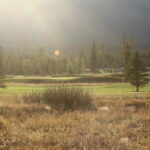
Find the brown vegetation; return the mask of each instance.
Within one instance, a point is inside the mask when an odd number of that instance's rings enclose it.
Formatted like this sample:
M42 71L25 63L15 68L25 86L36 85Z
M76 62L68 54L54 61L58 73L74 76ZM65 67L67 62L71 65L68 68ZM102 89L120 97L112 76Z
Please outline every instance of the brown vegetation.
M79 109L83 110L91 108L92 96L91 98L90 94L81 88L70 87L62 86L55 86L57 87L47 89L42 92L34 92L27 94L26 93L23 97L22 95L22 100L26 103L31 103L46 104L52 107L53 108L57 109L59 112L60 110L67 111L77 110Z
M14 103L10 104L5 103L0 105L0 149L3 150L52 150L96 150L149 150L150 148L149 139L150 141L150 103L149 99L143 99L150 96L146 94L140 99L134 99L134 96L128 96L129 100L121 97L115 100L110 100L110 97L103 97L103 100L99 99L95 100L93 103L96 107L98 111L88 111L76 110L72 112L61 112L53 109L47 106L47 104L36 104L32 103L28 104L22 103L16 103L16 100ZM108 108L108 110L102 108Z

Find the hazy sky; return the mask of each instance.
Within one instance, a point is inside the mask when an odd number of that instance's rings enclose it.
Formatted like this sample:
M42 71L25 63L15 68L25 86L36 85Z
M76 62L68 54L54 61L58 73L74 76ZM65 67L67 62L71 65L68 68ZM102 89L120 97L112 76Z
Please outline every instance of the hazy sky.
M0 45L4 46L17 47L52 46L60 48L67 45L74 45L88 43L94 40L101 42L105 41L109 43L117 43L120 39L124 33L136 36L137 41L139 40L141 44L148 45L150 46L150 0L0 0Z

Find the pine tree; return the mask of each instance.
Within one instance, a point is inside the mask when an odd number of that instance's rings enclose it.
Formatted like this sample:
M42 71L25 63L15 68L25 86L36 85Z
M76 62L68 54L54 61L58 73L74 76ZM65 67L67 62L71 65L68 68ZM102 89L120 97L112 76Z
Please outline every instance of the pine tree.
M96 45L94 40L93 43L91 50L90 61L90 68L93 73L97 72L96 71L96 67L97 63L96 65L97 60L96 53Z
M136 87L136 91L139 92L139 87L145 86L149 81L147 77L146 79L147 74L146 73L147 70L143 61L138 51L136 51L131 58L130 63L129 67L128 65L129 69L127 75L129 76L127 76L129 83L130 81L130 84Z
M77 73L80 74L81 74L82 71L84 66L84 55L83 50L78 57L78 69Z
M130 51L126 51L125 55L124 56L124 74L125 80L129 80L128 79L129 73L128 75L130 67L131 51L130 53Z
M3 61L3 57L1 47L0 48L0 87L3 87L1 88L5 87L4 82L4 74Z
M126 34L123 36L123 40L121 45L122 47L123 59L124 59L123 63L125 76L125 80L129 80L127 79L128 77L129 63L132 51L133 47L133 40L129 39L127 35Z

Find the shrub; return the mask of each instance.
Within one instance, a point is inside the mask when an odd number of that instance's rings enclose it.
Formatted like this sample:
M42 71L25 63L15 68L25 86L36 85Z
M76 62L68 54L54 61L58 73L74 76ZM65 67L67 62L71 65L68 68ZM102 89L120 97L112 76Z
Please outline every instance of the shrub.
M22 96L22 98L25 103L30 103L28 104L33 103L42 103L44 93L36 92L31 92L33 93L26 94Z
M64 87L56 87L52 89L47 89L43 92L33 92L29 94L23 96L23 100L28 103L43 103L49 105L54 108L59 110L59 109L67 111L79 109L87 109L91 108L92 105L91 104L92 99L88 92L87 92L80 88L76 88L66 87L62 86Z

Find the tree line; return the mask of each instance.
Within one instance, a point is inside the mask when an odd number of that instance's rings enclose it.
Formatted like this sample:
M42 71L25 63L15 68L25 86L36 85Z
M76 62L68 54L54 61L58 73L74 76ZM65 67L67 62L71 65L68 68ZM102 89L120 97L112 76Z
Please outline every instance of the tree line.
M83 51L79 51L75 53L69 54L61 54L60 56L56 56L52 53L47 52L47 51L42 49L27 53L19 51L15 51L7 52L3 51L3 72L8 75L46 75L75 74L79 74L85 72L90 72L90 71L94 73L104 71L108 72L115 73L123 71L124 66L126 71L126 69L128 60L131 54L129 53L135 51L135 49L130 39L128 38L124 38L122 42L118 48L114 49L107 49L104 43L101 47L102 48L97 48L96 43L93 41L92 45L91 43L91 48ZM144 61L146 66L149 67L150 65L150 50L143 50L139 52L141 56Z
M103 71L110 72L115 74L119 72L124 72L125 80L129 81L133 80L133 72L135 71L137 75L137 71L133 69L134 64L138 68L139 68L141 72L146 72L146 67L150 67L150 50L142 50L137 52L134 44L134 40L126 35L124 35L118 47L119 48L110 49L102 42L101 47L97 47L95 41L91 44L91 48L89 49L70 54L62 54L58 56L54 55L54 53L50 53L43 49L33 51L26 53L22 51L16 51L6 52L0 47L0 81L3 81L4 74L9 75L38 75L42 76L51 75L59 75L80 74L86 72L99 73ZM145 80L141 80L139 86L146 84L148 82ZM144 78L144 73L140 73L138 79L139 81L140 76ZM135 85L136 83L131 82ZM138 92L138 86L137 89Z

